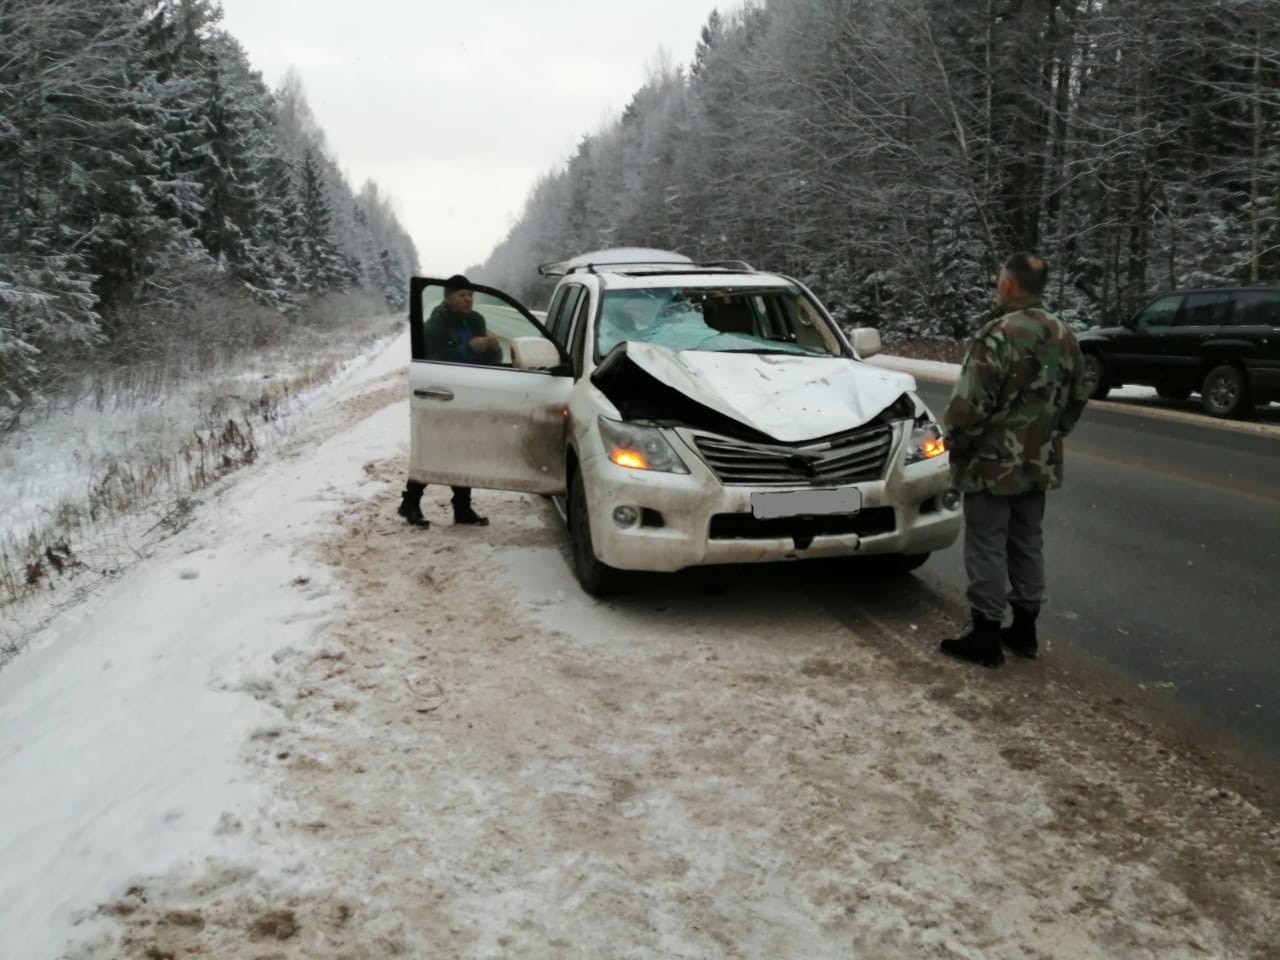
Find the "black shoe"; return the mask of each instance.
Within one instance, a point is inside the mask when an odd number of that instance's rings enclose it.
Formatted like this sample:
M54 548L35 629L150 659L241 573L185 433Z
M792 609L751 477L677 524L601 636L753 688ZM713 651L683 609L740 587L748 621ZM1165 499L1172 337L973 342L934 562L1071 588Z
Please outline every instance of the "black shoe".
M404 518L409 525L425 528L429 527L429 522L422 513L420 503L406 495L402 497L402 501L397 511L400 516Z
M941 652L954 658L987 667L995 668L1001 666L1005 660L1001 647L1000 630L1000 622L983 616L975 612L972 616L972 625L969 632L957 638L944 639L940 645Z
M1038 646L1036 628L1037 611L1013 605L1013 621L1011 625L1000 630L1000 641L1014 655L1027 659L1036 659L1038 654Z
M454 524L485 526L489 524L488 518L477 514L469 505L464 506L455 506L454 511Z

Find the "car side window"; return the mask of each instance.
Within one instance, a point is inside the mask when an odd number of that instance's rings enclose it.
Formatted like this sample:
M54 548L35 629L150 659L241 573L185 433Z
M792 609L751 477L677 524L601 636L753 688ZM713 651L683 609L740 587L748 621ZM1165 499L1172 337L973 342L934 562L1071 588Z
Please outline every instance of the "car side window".
M1166 327L1171 326L1184 297L1181 294L1161 297L1155 300L1142 309L1132 320L1130 326L1141 330L1157 327Z
M580 378L585 368L584 352L588 341L586 335L589 321L590 296L584 288L580 288L582 293L577 305L576 315L573 320L571 329L572 345L569 352L574 372L575 379Z
M1212 326L1222 323L1223 309L1226 305L1225 294L1221 292L1202 292L1187 294L1176 319L1176 325L1180 327L1193 326Z
M545 326L528 314L523 306L500 291L480 286L456 291L446 298L443 280L414 277L411 281L411 297L410 310L412 355L415 361L511 367L512 363L512 341L524 337L546 338L548 332Z
M1269 326L1280 327L1280 291L1238 291L1233 296L1230 322L1236 326Z
M583 291L580 285L574 284L562 287L556 297L556 302L553 306L556 312L549 316L549 332L552 339L562 346L567 346L569 341L571 325L577 305Z
M546 314L545 323L549 332L554 340L554 332L556 324L563 308L565 298L569 288L561 286L554 293Z

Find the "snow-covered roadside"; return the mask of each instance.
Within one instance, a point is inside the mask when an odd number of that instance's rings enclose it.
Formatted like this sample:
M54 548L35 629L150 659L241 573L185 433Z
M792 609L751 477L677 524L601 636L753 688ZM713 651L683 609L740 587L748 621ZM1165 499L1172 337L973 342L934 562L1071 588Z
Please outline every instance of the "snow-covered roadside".
M388 315L355 322L344 343L335 338L309 355L288 355L281 347L246 359L250 365L239 372L220 370L179 384L163 397L98 406L87 400L37 419L24 430L0 439L0 575L7 576L0 604L21 595L22 601L7 606L0 618L0 670L54 612L113 577L186 522L190 509L207 494L201 479L237 469L244 461L275 456L351 383L376 378L403 365L408 333L392 333L398 318ZM219 416L235 422L236 444L219 448ZM17 586L25 565L26 587Z
M383 378L373 362L280 458L251 467L223 486L162 549L56 622L0 679L0 958L49 960L70 936L75 959L182 957L876 957L1068 958L1263 957L1276 940L1280 837L1275 818L1096 701L1057 683L1052 659L990 675L933 656L936 610L887 610L879 589L800 567L659 579L610 604L583 597L562 559L562 533L539 498L478 492L493 527L408 529L393 516L408 434L402 345L391 345ZM445 521L447 491L431 491L429 516Z
M960 365L946 362L911 358L885 354L880 354L867 359L867 363L887 369L909 373L921 380L945 383L953 383L959 374Z
M1091 406L1199 426L1250 434L1280 435L1280 422L1276 418L1280 403L1264 404L1256 408L1256 417L1243 420L1223 420L1210 417L1199 408L1198 396L1186 401L1172 401L1161 399L1154 388L1136 385L1111 388L1105 401L1090 400ZM910 373L919 381L947 384L954 384L961 365L892 355L878 355L867 359L867 363L896 371ZM941 410L934 410L935 414L941 416Z
M262 703L271 684L272 654L293 644L314 644L318 626L337 609L330 576L313 559L297 556L298 539L331 524L336 502L359 491L360 466L386 439L354 431L306 451L340 399L344 416L372 390L380 406L402 398L407 336L403 335L349 364L336 380L310 394L290 426L311 431L283 460L275 456L208 491L192 523L114 581L98 581L93 590L27 637L30 648L0 673L0 958L56 957L73 921L114 892L123 874L161 872L176 864L202 862L212 832L218 849L238 862L254 862L237 824L269 822L270 797L247 774L240 759L247 738L279 717ZM289 469L305 454L307 469ZM342 476L346 493L333 486Z
M910 373L922 380L944 383L954 383L959 374L960 365L958 364L881 354L868 359L868 363L888 369ZM1156 399L1158 395L1153 388L1132 385L1113 389L1109 394L1109 399Z
M101 478L100 473L114 462L137 463L153 456L174 456L208 420L210 408L224 409L223 417L235 414L237 405L248 404L269 392L281 401L273 419L256 423L258 445L276 447L305 425L310 411L324 406L353 379L371 376L369 365L381 358L405 360L386 348L394 333L363 354L339 360L341 344L332 344L332 357L338 372L327 380L299 391L280 392L284 384L309 381L316 367L329 366L326 356L302 356L300 345L286 370L281 347L268 356L246 359L247 367L239 372L220 371L192 380L150 399L122 399L97 405L88 398L41 417L34 415L28 428L0 438L0 533L18 539L48 520L65 500L74 503ZM388 315L359 322L359 330L390 332L398 316Z

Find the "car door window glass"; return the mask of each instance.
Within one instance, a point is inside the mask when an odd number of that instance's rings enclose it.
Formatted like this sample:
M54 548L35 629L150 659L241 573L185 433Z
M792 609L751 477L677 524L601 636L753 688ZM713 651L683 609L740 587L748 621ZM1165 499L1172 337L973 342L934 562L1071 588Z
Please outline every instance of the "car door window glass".
M573 288L566 286L561 286L555 292L546 314L546 326L553 340L556 339L555 332L559 319L562 314L567 294Z
M1273 326L1280 327L1280 292L1272 291L1240 291L1234 294L1231 315L1231 324L1238 326Z
M570 341L572 325L584 288L576 283L563 288L564 295L560 302L560 309L550 326L550 332L553 340L566 348Z
M493 294L477 290L472 292L470 303L455 298L446 304L442 285L431 284L423 288L420 296L424 328L425 359L431 361L511 367L511 341L517 337L545 337L546 333L522 313L513 303Z
M1189 293L1176 317L1176 325L1180 327L1193 326L1211 326L1220 322L1220 309L1224 303L1224 295L1220 292Z
M1161 297L1149 304L1138 313L1134 318L1131 325L1139 330L1157 327L1167 327L1171 325L1183 299L1181 295Z
M572 346L569 350L573 367L575 379L581 376L585 368L585 345L587 341L587 330L589 326L589 319L591 298L584 288L583 295L579 301L577 315L574 319L570 335Z

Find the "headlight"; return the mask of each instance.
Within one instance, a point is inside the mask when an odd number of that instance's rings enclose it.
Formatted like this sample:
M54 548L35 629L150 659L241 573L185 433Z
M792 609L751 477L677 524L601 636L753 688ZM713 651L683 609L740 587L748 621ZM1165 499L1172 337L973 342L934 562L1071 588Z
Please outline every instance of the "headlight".
M611 462L626 468L683 474L688 474L689 470L658 428L618 422L599 416L598 424L606 452Z
M926 417L922 417L914 421L906 448L905 462L909 464L935 458L947 452L947 444L937 423Z

